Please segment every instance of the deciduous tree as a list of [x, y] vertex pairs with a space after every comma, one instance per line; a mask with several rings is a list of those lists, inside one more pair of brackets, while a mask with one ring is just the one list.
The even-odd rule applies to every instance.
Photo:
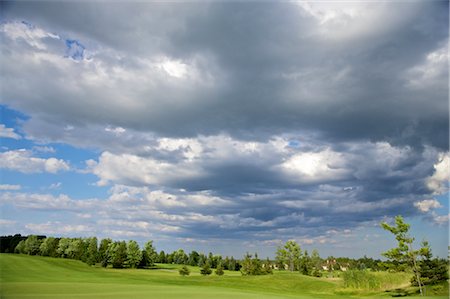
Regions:
[[130, 240], [127, 245], [127, 252], [126, 250], [127, 256], [126, 263], [128, 267], [133, 268], [137, 268], [142, 258], [142, 253], [137, 242], [133, 240]]
[[277, 249], [276, 256], [276, 260], [278, 265], [282, 266], [282, 268], [284, 268], [284, 264], [287, 264], [290, 271], [293, 271], [298, 269], [299, 261], [300, 263], [301, 251], [300, 246], [294, 241], [292, 240], [288, 240], [282, 248], [281, 246]]

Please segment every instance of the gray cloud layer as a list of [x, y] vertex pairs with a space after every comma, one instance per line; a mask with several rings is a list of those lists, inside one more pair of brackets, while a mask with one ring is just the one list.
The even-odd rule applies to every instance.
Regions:
[[[448, 73], [442, 61], [435, 61], [429, 54], [446, 48], [448, 33], [448, 15], [445, 2], [421, 3], [368, 4], [356, 7], [358, 15], [345, 15], [345, 6], [340, 7], [343, 15], [324, 23], [321, 18], [303, 7], [292, 3], [276, 4], [230, 4], [194, 3], [182, 4], [140, 3], [133, 5], [118, 3], [108, 5], [81, 3], [23, 3], [13, 4], [6, 10], [5, 17], [23, 18], [62, 32], [85, 43], [87, 49], [95, 49], [104, 68], [106, 78], [97, 85], [83, 82], [88, 70], [75, 66], [72, 73], [48, 65], [20, 71], [14, 63], [15, 73], [6, 64], [7, 78], [16, 73], [35, 78], [36, 88], [46, 86], [45, 91], [35, 94], [32, 108], [52, 119], [57, 118], [80, 123], [108, 123], [175, 136], [194, 136], [198, 134], [217, 134], [223, 130], [236, 137], [257, 139], [300, 129], [318, 131], [335, 140], [363, 139], [380, 140], [417, 145], [427, 143], [445, 149], [448, 145], [447, 81]], [[142, 60], [163, 56], [186, 65], [191, 78], [183, 82], [152, 78]], [[114, 67], [150, 78], [145, 81], [114, 77]], [[72, 91], [59, 82], [50, 82], [45, 77], [66, 79], [74, 85]], [[4, 96], [8, 103], [18, 97], [13, 89]], [[421, 78], [429, 72], [438, 72], [428, 83]], [[103, 48], [111, 49], [113, 53], [102, 53]], [[14, 61], [7, 52], [5, 60]], [[39, 80], [36, 75], [49, 74]]]
[[[99, 178], [98, 185], [125, 185], [167, 192], [174, 196], [158, 210], [165, 215], [177, 215], [180, 237], [225, 236], [244, 239], [251, 235], [266, 239], [280, 231], [309, 235], [336, 227], [344, 228], [398, 214], [413, 215], [419, 213], [417, 203], [442, 191], [443, 177], [435, 174], [448, 149], [449, 136], [447, 47], [448, 39], [448, 2], [365, 3], [132, 3], [38, 3], [28, 2], [2, 2], [2, 82], [6, 85], [1, 102], [32, 116], [23, 126], [28, 137], [38, 140], [63, 142], [82, 147], [99, 149], [103, 152], [96, 161], [88, 161], [88, 170]], [[215, 199], [203, 205], [178, 205], [199, 192]], [[78, 41], [83, 46], [68, 49], [67, 39]], [[131, 210], [142, 205], [128, 201]], [[439, 177], [435, 185], [430, 185], [431, 177]], [[138, 192], [133, 195], [138, 199], [146, 195]]]

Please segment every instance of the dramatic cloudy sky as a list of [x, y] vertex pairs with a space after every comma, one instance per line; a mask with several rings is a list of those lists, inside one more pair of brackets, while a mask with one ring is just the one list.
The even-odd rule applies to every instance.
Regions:
[[1, 2], [1, 72], [0, 233], [43, 234], [57, 236], [97, 236], [117, 239], [154, 240], [158, 250], [194, 249], [238, 256], [256, 250], [263, 256], [272, 256], [276, 246], [289, 239], [297, 240], [304, 249], [318, 248], [322, 256], [377, 256], [395, 244], [393, 237], [379, 228], [379, 221], [389, 221], [400, 213], [411, 223], [417, 240], [429, 239], [436, 255], [446, 256], [448, 243], [449, 149], [448, 50], [448, 1], [308, 2], [259, 3], [195, 2], [176, 3], [124, 2]]

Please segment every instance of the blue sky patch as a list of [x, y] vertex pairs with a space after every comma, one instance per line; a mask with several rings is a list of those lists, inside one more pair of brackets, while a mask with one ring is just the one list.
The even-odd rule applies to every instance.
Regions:
[[79, 40], [67, 39], [65, 42], [67, 47], [66, 52], [66, 57], [69, 57], [75, 60], [83, 60], [84, 56], [85, 46], [78, 41]]

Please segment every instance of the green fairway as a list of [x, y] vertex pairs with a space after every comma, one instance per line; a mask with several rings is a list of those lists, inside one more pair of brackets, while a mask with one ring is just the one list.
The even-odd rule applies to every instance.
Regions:
[[[303, 276], [297, 273], [277, 272], [273, 275], [242, 277], [239, 272], [231, 272], [225, 271], [225, 275], [221, 277], [214, 275], [207, 277], [200, 276], [198, 267], [190, 267], [191, 275], [187, 277], [181, 277], [178, 273], [179, 265], [160, 265], [159, 269], [147, 270], [119, 269], [121, 270], [91, 267], [78, 261], [35, 256], [0, 254], [0, 290], [1, 298], [150, 298], [166, 298], [170, 299], [183, 298], [230, 298], [234, 299], [255, 298], [267, 299], [296, 298], [361, 298], [348, 292], [343, 292], [340, 282]], [[377, 294], [360, 294], [365, 298], [389, 298], [389, 294], [383, 293]], [[447, 298], [443, 296], [434, 298]]]

